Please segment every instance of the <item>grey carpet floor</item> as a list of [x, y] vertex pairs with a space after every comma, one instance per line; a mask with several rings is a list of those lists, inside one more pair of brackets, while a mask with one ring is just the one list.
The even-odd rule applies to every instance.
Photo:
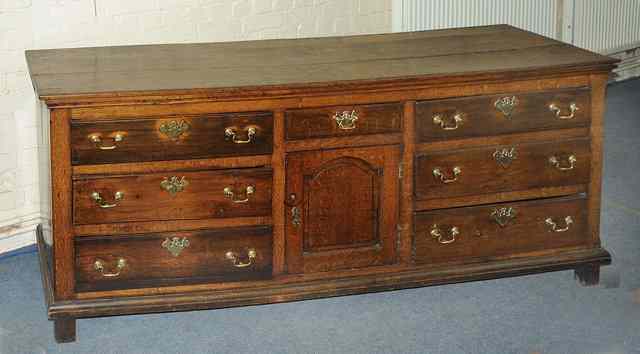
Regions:
[[291, 303], [208, 311], [86, 319], [78, 320], [78, 343], [55, 345], [51, 324], [46, 318], [36, 254], [29, 252], [0, 259], [0, 353], [337, 353], [577, 353], [640, 353], [640, 178], [636, 175], [640, 168], [640, 79], [610, 85], [607, 98], [605, 150], [605, 176], [602, 223], [603, 245], [613, 253], [614, 265], [603, 268], [602, 285], [586, 289], [576, 284], [570, 271], [558, 272], [514, 278]]

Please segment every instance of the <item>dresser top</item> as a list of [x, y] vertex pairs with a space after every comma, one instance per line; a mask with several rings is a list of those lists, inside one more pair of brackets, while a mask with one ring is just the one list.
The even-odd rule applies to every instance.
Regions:
[[220, 98], [224, 96], [239, 95], [257, 97], [282, 96], [297, 90], [317, 90], [346, 89], [358, 86], [383, 87], [399, 80], [430, 83], [442, 80], [498, 79], [506, 75], [535, 75], [573, 71], [609, 70], [616, 60], [551, 39], [506, 25], [489, 26], [404, 33], [299, 39], [187, 44], [144, 45], [44, 50], [30, 50], [25, 53], [34, 86], [40, 98], [48, 101], [76, 98], [130, 97], [156, 95]]

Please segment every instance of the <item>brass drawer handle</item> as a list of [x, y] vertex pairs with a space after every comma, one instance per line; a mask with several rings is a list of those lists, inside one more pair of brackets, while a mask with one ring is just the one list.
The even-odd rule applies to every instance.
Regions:
[[238, 144], [246, 144], [250, 143], [254, 141], [254, 138], [257, 132], [256, 128], [252, 126], [245, 128], [245, 130], [247, 133], [247, 139], [245, 140], [241, 140], [237, 139], [237, 133], [235, 128], [231, 127], [226, 128], [225, 131], [225, 137], [227, 140], [231, 140], [233, 143]]
[[498, 111], [499, 111], [508, 119], [510, 119], [513, 112], [518, 103], [516, 96], [505, 96], [507, 97], [502, 97], [495, 101], [494, 105]]
[[121, 201], [124, 197], [124, 193], [120, 191], [117, 191], [114, 195], [114, 202], [112, 203], [108, 203], [108, 202], [104, 200], [100, 193], [94, 191], [94, 192], [91, 193], [91, 197], [97, 204], [100, 208], [112, 208], [117, 206], [118, 204], [117, 202]]
[[115, 277], [119, 276], [126, 266], [128, 264], [124, 258], [118, 258], [115, 267], [115, 272], [110, 272], [112, 273], [105, 272], [105, 261], [99, 258], [94, 261], [94, 269], [98, 272], [104, 277]]
[[575, 168], [575, 163], [577, 162], [577, 158], [573, 155], [569, 155], [567, 159], [568, 165], [563, 165], [560, 161], [556, 156], [552, 156], [548, 158], [549, 163], [557, 169], [561, 171], [565, 171], [572, 170]]
[[162, 123], [159, 128], [159, 131], [172, 140], [176, 140], [182, 135], [190, 130], [190, 126], [188, 122], [184, 120], [176, 121], [178, 120], [172, 120], [167, 122]]
[[257, 257], [257, 253], [255, 249], [251, 248], [247, 250], [247, 257], [248, 261], [243, 263], [238, 254], [232, 251], [225, 252], [225, 258], [231, 261], [234, 267], [241, 268], [247, 267], [252, 265]]
[[91, 142], [94, 143], [97, 148], [101, 150], [112, 150], [117, 148], [117, 143], [122, 142], [124, 139], [124, 135], [120, 133], [118, 133], [112, 138], [112, 144], [110, 145], [104, 145], [100, 134], [92, 134], [88, 137]]
[[556, 232], [565, 232], [569, 230], [571, 225], [573, 222], [573, 220], [571, 216], [566, 216], [564, 219], [565, 224], [565, 228], [558, 228], [557, 222], [556, 224], [551, 217], [545, 219], [545, 223], [549, 226], [551, 231]]
[[438, 114], [434, 115], [432, 119], [432, 120], [435, 125], [439, 125], [441, 129], [446, 130], [457, 130], [463, 121], [462, 114], [458, 113], [453, 116], [453, 124], [446, 122], [442, 115]]
[[178, 178], [177, 176], [172, 176], [170, 177], [164, 177], [163, 181], [161, 181], [160, 186], [163, 190], [167, 191], [171, 196], [175, 196], [176, 193], [183, 191], [185, 187], [189, 185], [189, 184], [185, 177]]
[[355, 122], [359, 119], [356, 110], [351, 110], [353, 111], [348, 111], [338, 112], [333, 115], [333, 118], [336, 122], [339, 128], [343, 130], [351, 130], [356, 128]]
[[459, 234], [460, 233], [459, 228], [454, 226], [450, 228], [448, 233], [448, 237], [445, 237], [437, 224], [434, 224], [431, 229], [430, 234], [433, 238], [437, 239], [438, 242], [442, 244], [449, 244], [454, 242]]
[[553, 103], [549, 105], [549, 110], [554, 113], [557, 118], [563, 120], [567, 120], [575, 118], [575, 114], [579, 109], [577, 105], [577, 104], [572, 102], [569, 106], [569, 115], [563, 115], [561, 114], [561, 110], [557, 105]]
[[171, 253], [174, 257], [178, 257], [181, 252], [190, 245], [190, 241], [185, 237], [182, 238], [178, 237], [173, 237], [171, 238], [167, 238], [162, 242], [161, 246]]
[[235, 192], [233, 191], [231, 187], [225, 187], [223, 190], [224, 196], [229, 199], [230, 199], [235, 203], [245, 203], [249, 201], [251, 194], [252, 196], [255, 192], [255, 187], [251, 185], [247, 186], [244, 192], [244, 198], [240, 199], [240, 197], [237, 197]]
[[454, 166], [452, 170], [453, 177], [451, 178], [446, 177], [442, 171], [439, 167], [435, 168], [432, 172], [434, 177], [438, 178], [442, 183], [447, 184], [455, 182], [460, 174], [461, 174], [461, 168], [457, 166]]

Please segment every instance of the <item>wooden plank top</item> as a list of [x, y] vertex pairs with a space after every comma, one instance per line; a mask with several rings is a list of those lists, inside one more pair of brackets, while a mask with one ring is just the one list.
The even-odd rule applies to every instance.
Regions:
[[616, 60], [551, 39], [506, 25], [490, 26], [403, 33], [317, 38], [213, 43], [146, 45], [42, 50], [30, 50], [25, 53], [35, 90], [42, 99], [49, 100], [73, 96], [80, 97], [99, 97], [170, 93], [177, 94], [186, 90], [198, 90], [216, 98], [216, 92], [256, 89], [282, 89], [328, 86], [335, 87], [344, 84], [375, 84], [400, 79], [431, 79], [455, 76], [483, 75], [506, 72], [580, 70], [609, 70]]

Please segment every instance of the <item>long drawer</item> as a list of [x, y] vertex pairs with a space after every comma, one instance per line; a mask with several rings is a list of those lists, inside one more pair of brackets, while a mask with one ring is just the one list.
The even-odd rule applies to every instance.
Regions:
[[417, 102], [416, 107], [416, 138], [418, 142], [425, 142], [453, 138], [473, 137], [540, 130], [568, 128], [588, 125], [590, 120], [590, 91], [586, 88], [533, 93], [495, 95]]
[[124, 222], [197, 219], [260, 216], [271, 215], [272, 183], [272, 171], [267, 168], [253, 169], [220, 170], [189, 172], [176, 171], [164, 174], [147, 174], [110, 177], [87, 177], [73, 181], [73, 219], [75, 224], [94, 224]]
[[415, 262], [420, 263], [461, 262], [487, 260], [527, 252], [550, 250], [585, 245], [588, 239], [587, 226], [587, 198], [583, 195], [569, 197], [468, 207], [416, 213], [414, 217], [415, 223]]
[[170, 116], [159, 118], [142, 118], [134, 120], [121, 120], [90, 122], [73, 121], [71, 129], [72, 164], [91, 164], [203, 158], [263, 154], [269, 154], [272, 150], [273, 120], [271, 113], [234, 113], [199, 115]]
[[203, 230], [143, 235], [121, 236], [75, 237], [75, 259], [76, 291], [105, 290], [173, 285], [209, 282], [236, 281], [262, 279], [270, 279], [272, 268], [272, 239], [270, 227], [253, 227], [216, 230]]
[[530, 143], [463, 150], [427, 153], [416, 156], [415, 181], [415, 194], [417, 200], [423, 200], [495, 193], [503, 191], [515, 191], [536, 188], [583, 184], [589, 181], [590, 155], [589, 138], [540, 143]]
[[402, 128], [403, 105], [399, 103], [382, 103], [378, 104], [347, 106], [338, 106], [304, 109], [288, 110], [285, 114], [286, 139], [291, 140], [310, 138], [319, 138], [374, 134], [400, 133]]

